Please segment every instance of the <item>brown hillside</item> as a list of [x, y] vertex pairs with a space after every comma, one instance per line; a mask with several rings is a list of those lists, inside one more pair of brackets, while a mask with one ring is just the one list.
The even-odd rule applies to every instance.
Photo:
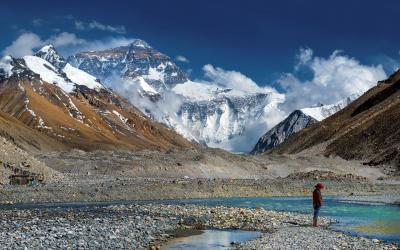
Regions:
[[40, 151], [55, 150], [63, 150], [71, 148], [76, 148], [85, 150], [140, 149], [166, 150], [170, 149], [194, 147], [196, 146], [171, 130], [160, 124], [149, 119], [124, 99], [106, 88], [98, 91], [78, 87], [73, 93], [67, 93], [55, 85], [32, 79], [13, 77], [0, 82], [0, 134], [24, 148]]
[[348, 160], [352, 159], [363, 160], [367, 164], [372, 165], [389, 164], [400, 166], [400, 75], [400, 69], [386, 80], [379, 82], [377, 86], [371, 89], [344, 109], [332, 116], [303, 130], [272, 151], [272, 153], [298, 153], [306, 149], [313, 147], [326, 156], [333, 156], [337, 155]]

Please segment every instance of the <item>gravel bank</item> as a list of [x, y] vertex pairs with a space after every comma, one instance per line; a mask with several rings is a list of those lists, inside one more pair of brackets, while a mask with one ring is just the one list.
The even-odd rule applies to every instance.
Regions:
[[[127, 178], [108, 176], [75, 176], [71, 175], [66, 179], [55, 182], [47, 182], [45, 186], [31, 187], [2, 185], [0, 191], [0, 203], [62, 202], [95, 201], [136, 200], [169, 199], [194, 198], [233, 197], [255, 197], [278, 196], [309, 196], [313, 190], [316, 180], [302, 180], [280, 179], [273, 180], [265, 179], [256, 180], [252, 179], [188, 179], [182, 178], [178, 179], [156, 178]], [[400, 184], [382, 184], [365, 181], [349, 180], [322, 180], [326, 187], [323, 195], [378, 195], [392, 193], [400, 193]]]
[[[279, 244], [285, 244], [291, 250], [295, 243], [299, 249], [312, 248], [306, 237], [317, 237], [321, 246], [327, 247], [337, 245], [338, 239], [345, 246], [366, 249], [397, 249], [396, 245], [391, 245], [360, 237], [349, 236], [326, 229], [316, 229], [308, 227], [311, 219], [310, 215], [269, 211], [261, 209], [246, 209], [223, 207], [224, 206], [211, 207], [192, 205], [173, 205], [148, 204], [144, 205], [115, 206], [67, 209], [58, 208], [52, 209], [2, 210], [0, 214], [0, 243], [3, 249], [22, 249], [26, 248], [57, 249], [79, 248], [84, 249], [158, 249], [162, 243], [172, 237], [174, 230], [211, 228], [228, 229], [256, 230], [264, 232], [264, 237], [237, 247], [244, 249], [262, 249], [272, 242], [277, 245], [268, 245], [282, 249]], [[321, 225], [325, 227], [335, 221], [326, 218], [321, 218]]]
[[369, 239], [361, 237], [350, 236], [340, 232], [336, 232], [325, 228], [318, 228], [299, 226], [293, 226], [291, 227], [285, 227], [281, 228], [275, 232], [268, 234], [264, 234], [264, 236], [258, 239], [244, 243], [239, 246], [239, 249], [245, 250], [274, 249], [316, 249], [314, 250], [327, 249], [337, 250], [342, 249], [398, 249], [398, 246], [391, 244], [386, 244], [376, 239]]

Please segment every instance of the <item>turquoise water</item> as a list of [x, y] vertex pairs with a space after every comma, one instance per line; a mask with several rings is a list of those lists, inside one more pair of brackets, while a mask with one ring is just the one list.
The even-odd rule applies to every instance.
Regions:
[[237, 242], [241, 242], [251, 240], [261, 236], [261, 232], [256, 232], [236, 230], [203, 230], [202, 234], [176, 238], [167, 243], [167, 244], [160, 249], [165, 250], [176, 250], [181, 249], [202, 250], [206, 249], [211, 250], [227, 250], [236, 249], [230, 243], [234, 241]]
[[[400, 243], [400, 206], [396, 205], [380, 203], [348, 201], [333, 197], [324, 198], [324, 205], [321, 209], [320, 215], [330, 217], [339, 221], [339, 223], [332, 226], [332, 228], [349, 233], [359, 235]], [[277, 197], [275, 198], [231, 198], [209, 199], [201, 199], [177, 200], [172, 203], [184, 203], [208, 205], [212, 206], [219, 205], [248, 208], [263, 208], [269, 210], [273, 210], [304, 213], [312, 214], [311, 197]]]

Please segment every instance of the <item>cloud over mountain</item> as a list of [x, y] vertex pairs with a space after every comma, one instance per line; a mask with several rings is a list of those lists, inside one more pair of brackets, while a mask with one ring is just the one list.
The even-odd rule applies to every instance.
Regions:
[[[364, 65], [357, 60], [348, 56], [344, 55], [338, 50], [335, 51], [327, 58], [315, 56], [311, 49], [300, 49], [300, 53], [297, 55], [298, 60], [293, 73], [284, 73], [277, 82], [284, 90], [286, 97], [285, 104], [282, 106], [284, 110], [290, 112], [297, 109], [308, 107], [320, 103], [327, 104], [334, 103], [354, 93], [362, 93], [375, 85], [377, 81], [387, 78], [382, 65]], [[302, 80], [296, 75], [301, 71], [308, 71], [312, 73], [311, 79], [306, 80]]]

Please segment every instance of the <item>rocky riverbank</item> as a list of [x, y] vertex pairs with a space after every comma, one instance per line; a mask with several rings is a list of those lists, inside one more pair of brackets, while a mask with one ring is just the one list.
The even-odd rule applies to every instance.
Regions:
[[[136, 205], [123, 205], [103, 207], [29, 209], [22, 210], [16, 209], [2, 210], [0, 214], [0, 243], [3, 249], [18, 249], [31, 248], [50, 249], [54, 248], [63, 249], [73, 248], [90, 249], [159, 249], [161, 245], [173, 236], [175, 231], [210, 228], [229, 229], [255, 230], [263, 232], [263, 237], [240, 245], [236, 245], [237, 248], [246, 249], [267, 249], [271, 248], [290, 249], [296, 248], [301, 249], [336, 249], [350, 248], [363, 249], [397, 249], [398, 246], [360, 237], [355, 237], [332, 231], [325, 227], [335, 222], [327, 218], [321, 218], [322, 228], [310, 228], [309, 224], [311, 219], [309, 215], [269, 211], [262, 209], [244, 209], [219, 206], [214, 207], [191, 205], [138, 204]], [[317, 245], [310, 242], [310, 238], [319, 241]]]

